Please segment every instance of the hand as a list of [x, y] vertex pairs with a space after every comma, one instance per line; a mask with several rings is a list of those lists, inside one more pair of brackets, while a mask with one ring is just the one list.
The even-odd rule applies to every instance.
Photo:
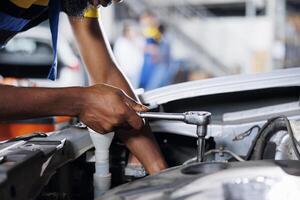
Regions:
[[144, 112], [148, 110], [146, 106], [138, 103], [133, 99], [127, 95], [121, 90], [117, 88], [104, 84], [100, 84], [88, 88], [84, 88], [83, 97], [83, 102], [81, 110], [79, 117], [82, 122], [95, 131], [104, 134], [110, 132], [115, 128], [124, 125], [129, 125], [135, 129], [139, 129], [143, 127], [143, 120], [138, 116], [136, 112]]

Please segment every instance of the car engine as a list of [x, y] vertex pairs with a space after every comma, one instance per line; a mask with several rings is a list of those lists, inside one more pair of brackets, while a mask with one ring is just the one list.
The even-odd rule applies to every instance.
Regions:
[[276, 71], [260, 75], [247, 75], [218, 78], [175, 85], [147, 92], [141, 95], [141, 100], [151, 108], [151, 113], [140, 113], [149, 123], [170, 168], [154, 175], [148, 176], [135, 176], [127, 172], [126, 165], [129, 152], [122, 142], [114, 137], [109, 149], [109, 170], [111, 174], [110, 188], [105, 193], [98, 196], [94, 196], [95, 149], [86, 127], [74, 123], [53, 133], [36, 135], [13, 139], [0, 143], [0, 199], [75, 200], [79, 199], [132, 200], [157, 200], [164, 199], [177, 200], [181, 199], [224, 200], [275, 200], [279, 199], [292, 200], [298, 199], [300, 192], [300, 114], [299, 103], [300, 69], [289, 69]]

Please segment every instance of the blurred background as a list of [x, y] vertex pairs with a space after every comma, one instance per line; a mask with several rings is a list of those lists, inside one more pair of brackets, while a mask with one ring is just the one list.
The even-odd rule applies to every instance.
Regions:
[[[100, 9], [101, 16], [100, 20], [121, 69], [126, 75], [135, 89], [143, 87], [145, 91], [168, 85], [182, 82], [236, 74], [257, 73], [284, 68], [300, 67], [300, 0], [155, 0], [124, 0], [123, 3]], [[46, 79], [52, 62], [51, 38], [48, 21], [35, 28], [16, 36], [5, 48], [0, 50], [0, 83], [18, 86], [37, 86], [56, 87], [82, 85], [87, 85], [88, 81], [83, 62], [80, 58], [67, 17], [62, 12], [60, 23], [60, 31], [58, 45], [58, 80], [54, 82]], [[49, 132], [69, 123], [70, 118], [60, 117], [52, 117], [43, 119], [17, 121], [12, 123], [0, 124], [0, 140], [18, 136], [36, 131]]]
[[[117, 59], [128, 75], [137, 86], [145, 88], [146, 90], [174, 83], [235, 74], [254, 73], [264, 72], [276, 69], [300, 66], [300, 0], [163, 0], [126, 0], [122, 3], [101, 11], [103, 24], [108, 37], [113, 47]], [[132, 51], [126, 51], [122, 49], [132, 49]]]
[[[125, 0], [123, 3], [100, 9], [101, 21], [117, 60], [122, 70], [127, 76], [135, 88], [153, 89], [171, 84], [188, 81], [235, 74], [253, 73], [264, 72], [276, 69], [300, 66], [300, 0], [166, 0], [162, 1], [156, 0]], [[0, 51], [0, 79], [4, 83], [19, 85], [56, 86], [83, 85], [87, 83], [87, 77], [76, 47], [67, 17], [62, 13], [60, 24], [59, 57], [59, 79], [55, 83], [45, 79], [52, 60], [51, 39], [47, 21], [38, 27], [21, 34], [10, 42], [6, 48]]]

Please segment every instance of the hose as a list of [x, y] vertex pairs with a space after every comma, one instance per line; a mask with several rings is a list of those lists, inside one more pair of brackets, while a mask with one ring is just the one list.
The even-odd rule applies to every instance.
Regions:
[[286, 124], [284, 120], [280, 118], [267, 125], [265, 129], [263, 132], [262, 131], [259, 138], [257, 141], [254, 149], [252, 158], [255, 160], [259, 160], [263, 159], [263, 157], [264, 151], [268, 141], [270, 140], [270, 138], [278, 132], [281, 131], [286, 131]]
[[257, 135], [253, 141], [249, 151], [245, 159], [248, 160], [251, 158], [255, 160], [259, 160], [263, 159], [263, 155], [265, 148], [266, 144], [273, 135], [282, 130], [287, 131], [290, 137], [291, 138], [293, 151], [294, 151], [296, 156], [300, 161], [300, 154], [297, 145], [299, 145], [295, 138], [288, 119], [286, 116], [279, 116], [270, 119], [266, 122]]

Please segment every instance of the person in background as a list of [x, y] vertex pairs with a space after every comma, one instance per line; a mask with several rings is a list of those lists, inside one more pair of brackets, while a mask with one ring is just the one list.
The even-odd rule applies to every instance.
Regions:
[[126, 22], [123, 27], [122, 36], [117, 39], [114, 46], [114, 54], [116, 58], [117, 62], [118, 62], [122, 71], [127, 77], [134, 88], [138, 88], [140, 77], [141, 69], [143, 62], [143, 39], [140, 35], [138, 31], [136, 26], [131, 22]]
[[168, 84], [172, 83], [173, 73], [174, 73], [171, 68], [171, 60], [172, 62], [171, 53], [171, 49], [169, 40], [167, 36], [166, 35], [166, 27], [162, 24], [160, 24], [158, 28], [158, 29], [160, 33], [160, 39], [158, 45], [159, 49], [158, 50], [159, 52], [158, 59], [157, 63], [153, 69], [153, 73], [151, 77], [150, 78], [147, 88], [149, 90], [157, 88], [168, 85]]
[[[129, 149], [145, 167], [148, 173], [152, 174], [168, 167], [152, 134], [149, 126], [144, 124], [142, 119], [138, 116], [137, 112], [144, 112], [148, 110], [147, 108], [138, 102], [138, 99], [124, 76], [119, 69], [112, 54], [105, 35], [102, 31], [101, 25], [99, 24], [97, 7], [101, 6], [105, 7], [111, 4], [113, 0], [0, 0], [0, 47], [4, 47], [8, 41], [20, 32], [25, 31], [36, 26], [47, 19], [50, 19], [50, 29], [52, 34], [53, 52], [53, 64], [49, 74], [49, 79], [55, 80], [57, 69], [57, 38], [59, 13], [62, 11], [68, 15], [70, 23], [82, 57], [88, 71], [91, 87], [36, 88], [32, 87], [17, 87], [0, 84], [0, 122], [51, 116], [64, 116], [77, 117], [94, 131], [104, 134], [114, 130], [117, 136], [124, 142]], [[130, 130], [123, 128], [124, 127], [131, 127]], [[115, 3], [120, 0], [114, 0]]]
[[160, 58], [159, 43], [161, 38], [161, 34], [159, 30], [159, 25], [156, 17], [153, 13], [149, 11], [145, 11], [141, 16], [140, 18], [140, 22], [143, 32], [145, 38], [144, 55], [144, 60], [141, 73], [140, 85], [138, 85], [146, 90], [150, 89], [149, 88], [149, 85], [151, 80], [154, 75], [155, 70], [158, 66]]

